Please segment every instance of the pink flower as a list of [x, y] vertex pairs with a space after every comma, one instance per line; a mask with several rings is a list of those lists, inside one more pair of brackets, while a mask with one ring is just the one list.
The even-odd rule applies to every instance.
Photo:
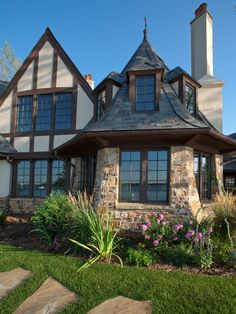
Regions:
[[197, 237], [200, 238], [202, 238], [203, 234], [202, 236], [202, 233], [197, 233]]
[[159, 243], [159, 241], [158, 240], [154, 240], [153, 243], [154, 246], [156, 247]]
[[164, 219], [164, 216], [161, 212], [159, 215], [159, 219], [162, 220]]
[[177, 241], [178, 239], [178, 237], [176, 236], [175, 237], [174, 236], [172, 240], [174, 241]]
[[160, 220], [158, 218], [157, 220], [157, 224], [160, 224]]
[[211, 227], [209, 227], [208, 232], [211, 233], [213, 232], [213, 228]]
[[149, 235], [145, 235], [145, 240], [150, 240], [150, 236]]
[[193, 223], [193, 221], [191, 220], [189, 220], [189, 225], [192, 225]]
[[151, 222], [147, 223], [147, 227], [149, 228], [153, 225], [150, 223]]
[[192, 241], [193, 243], [197, 243], [198, 241], [198, 239], [197, 238], [193, 238]]
[[185, 238], [188, 239], [192, 236], [188, 233], [186, 235], [185, 233]]
[[180, 230], [181, 229], [183, 228], [183, 224], [180, 224], [178, 225]]
[[167, 222], [166, 221], [162, 221], [162, 225], [167, 225]]
[[144, 232], [147, 230], [148, 226], [144, 224], [141, 225], [141, 230]]
[[163, 235], [158, 235], [158, 239], [162, 239], [163, 237]]

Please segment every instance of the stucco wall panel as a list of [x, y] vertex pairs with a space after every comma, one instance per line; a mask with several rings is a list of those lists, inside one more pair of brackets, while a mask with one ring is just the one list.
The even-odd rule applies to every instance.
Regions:
[[30, 138], [28, 137], [16, 137], [14, 140], [14, 148], [19, 152], [29, 152]]
[[0, 133], [9, 133], [11, 129], [11, 116], [13, 92], [11, 92], [4, 102], [0, 108], [0, 115], [1, 119], [0, 124]]
[[78, 85], [77, 104], [76, 124], [76, 129], [83, 129], [93, 116], [93, 106], [94, 106], [91, 100], [90, 99], [81, 87], [82, 86]]
[[64, 63], [58, 55], [57, 72], [56, 87], [72, 87], [73, 85], [73, 77], [66, 65]]
[[34, 64], [34, 60], [29, 66], [21, 78], [18, 83], [18, 87], [17, 90], [20, 91], [31, 90], [33, 87], [33, 82]]
[[52, 80], [53, 60], [53, 52], [54, 52], [53, 48], [49, 42], [47, 41], [44, 45], [39, 52], [38, 72], [37, 83], [37, 88], [50, 88], [51, 86]]
[[47, 152], [49, 149], [49, 136], [35, 136], [34, 139], [34, 151], [37, 152]]
[[9, 195], [10, 187], [10, 177], [11, 167], [9, 163], [5, 160], [0, 160], [0, 197], [6, 197]]

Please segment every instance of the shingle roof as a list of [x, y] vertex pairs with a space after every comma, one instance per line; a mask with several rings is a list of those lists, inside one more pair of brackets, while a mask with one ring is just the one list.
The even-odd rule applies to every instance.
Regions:
[[168, 67], [166, 66], [164, 62], [160, 57], [155, 50], [150, 44], [145, 35], [144, 38], [142, 42], [133, 55], [122, 71], [122, 74], [126, 74], [127, 71], [145, 70], [154, 69], [164, 69], [168, 71], [169, 71]]
[[165, 78], [169, 81], [173, 81], [174, 80], [178, 77], [183, 74], [190, 78], [193, 81], [200, 86], [201, 86], [192, 76], [180, 67], [179, 66], [171, 70], [165, 74]]
[[8, 83], [8, 82], [0, 80], [0, 96], [2, 94], [6, 87]]
[[5, 138], [1, 135], [0, 136], [0, 154], [9, 155], [7, 154], [15, 153], [16, 151]]

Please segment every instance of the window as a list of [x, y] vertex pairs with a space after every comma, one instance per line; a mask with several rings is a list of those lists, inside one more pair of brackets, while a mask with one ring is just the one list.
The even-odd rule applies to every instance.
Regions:
[[16, 187], [16, 196], [22, 197], [26, 197], [29, 195], [29, 191], [30, 173], [30, 161], [24, 160], [20, 160], [22, 161], [18, 161], [17, 170], [17, 175], [16, 182], [17, 180]]
[[194, 155], [194, 169], [196, 181], [196, 183], [198, 190], [200, 199], [210, 199], [211, 197], [211, 181], [210, 170], [211, 172], [210, 165], [210, 155], [208, 154], [203, 153], [199, 152], [195, 152]]
[[148, 151], [147, 166], [147, 201], [155, 202], [156, 201], [161, 201], [165, 202], [167, 199], [167, 194], [168, 188], [167, 190], [168, 170], [168, 156], [167, 151]]
[[[73, 96], [72, 92], [68, 93], [52, 94], [42, 95], [28, 96], [18, 97], [17, 111], [16, 132], [30, 132], [34, 130], [37, 131], [49, 131], [53, 129], [57, 131], [62, 130], [70, 130], [72, 127], [72, 122]], [[34, 96], [36, 100], [35, 105], [35, 119], [33, 119]], [[54, 122], [52, 126], [52, 119]]]
[[90, 155], [81, 158], [81, 168], [80, 185], [80, 189], [81, 191], [85, 191], [91, 194], [93, 193], [93, 189], [95, 180], [96, 168], [96, 155]]
[[17, 115], [16, 130], [19, 132], [23, 132], [32, 131], [32, 123], [33, 103], [33, 96], [26, 96], [22, 97], [19, 97], [18, 100], [17, 111]]
[[51, 189], [54, 191], [64, 192], [65, 190], [65, 165], [64, 161], [58, 160], [53, 160], [52, 165], [52, 185]]
[[185, 98], [184, 102], [187, 109], [192, 115], [195, 115], [196, 109], [196, 92], [194, 87], [186, 83], [185, 86]]
[[62, 94], [56, 94], [56, 100], [55, 119], [55, 130], [66, 130], [71, 129], [72, 125], [72, 93], [64, 93]]
[[36, 160], [34, 163], [34, 179], [33, 196], [36, 197], [45, 197], [47, 194], [47, 185], [48, 167], [48, 161], [46, 160]]
[[52, 101], [52, 95], [39, 95], [37, 98], [37, 105], [35, 121], [35, 130], [38, 131], [43, 131], [50, 130], [51, 128], [51, 121]]
[[236, 186], [236, 176], [231, 175], [227, 175], [227, 177], [225, 174], [225, 189], [232, 192], [232, 191], [235, 192]]
[[[65, 183], [65, 162], [60, 160], [51, 160], [42, 159], [38, 160], [31, 160], [33, 161], [25, 160], [21, 160], [17, 161], [15, 169], [16, 181], [14, 188], [13, 196], [22, 197], [37, 197], [42, 198], [49, 194], [51, 190], [56, 191], [64, 192], [66, 188]], [[51, 182], [51, 186], [49, 186], [48, 182]], [[67, 174], [69, 177], [70, 173]]]
[[136, 202], [139, 201], [153, 203], [151, 202], [160, 203], [166, 203], [168, 200], [169, 169], [169, 155], [167, 149], [151, 149], [153, 150], [131, 151], [122, 151], [120, 157], [120, 201]]
[[136, 111], [150, 111], [155, 110], [155, 76], [136, 76]]
[[121, 162], [120, 185], [120, 200], [123, 201], [139, 201], [140, 199], [140, 181], [141, 183], [140, 177], [141, 157], [141, 153], [138, 151], [125, 151], [121, 152]]
[[97, 101], [97, 119], [99, 119], [105, 110], [106, 96], [106, 91], [104, 90], [99, 93], [98, 92]]

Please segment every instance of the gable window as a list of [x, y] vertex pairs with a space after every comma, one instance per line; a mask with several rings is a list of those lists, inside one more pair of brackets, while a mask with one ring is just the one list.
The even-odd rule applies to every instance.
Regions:
[[102, 115], [105, 110], [106, 98], [106, 91], [104, 88], [104, 90], [98, 93], [97, 100], [97, 119], [99, 119]]
[[210, 199], [211, 197], [211, 179], [210, 170], [211, 172], [210, 165], [210, 155], [205, 153], [198, 152], [194, 152], [194, 168], [196, 183], [200, 199]]
[[33, 105], [33, 96], [23, 96], [25, 97], [20, 97], [18, 98], [17, 111], [17, 115], [16, 130], [19, 132], [24, 132], [31, 131], [32, 129], [32, 125]]
[[196, 92], [195, 88], [187, 83], [185, 83], [185, 91], [184, 95], [185, 99], [184, 98], [184, 103], [188, 111], [193, 115], [195, 115], [196, 109]]
[[56, 100], [55, 119], [55, 130], [66, 130], [71, 129], [72, 125], [72, 93], [64, 93], [62, 94], [56, 94]]
[[[60, 93], [43, 95], [21, 96], [18, 97], [17, 111], [16, 128], [16, 132], [30, 132], [34, 130], [37, 131], [49, 131], [53, 130], [57, 131], [62, 130], [70, 130], [72, 127], [72, 122], [73, 96], [72, 91], [68, 93]], [[33, 116], [35, 111], [35, 117]], [[35, 97], [35, 102], [33, 101]]]
[[45, 131], [50, 130], [51, 126], [51, 121], [52, 101], [52, 95], [39, 95], [37, 98], [37, 106], [35, 120], [35, 130], [38, 131]]
[[135, 202], [139, 202], [139, 201], [151, 203], [168, 203], [169, 167], [169, 156], [167, 149], [152, 149], [146, 150], [122, 151], [120, 157], [120, 201]]
[[136, 111], [150, 111], [155, 110], [155, 77], [154, 75], [150, 75], [148, 76], [136, 76], [136, 108], [135, 106]]
[[30, 171], [30, 161], [26, 160], [22, 160], [18, 162], [17, 169], [16, 188], [16, 192], [17, 196], [23, 197], [27, 197], [29, 194]]

